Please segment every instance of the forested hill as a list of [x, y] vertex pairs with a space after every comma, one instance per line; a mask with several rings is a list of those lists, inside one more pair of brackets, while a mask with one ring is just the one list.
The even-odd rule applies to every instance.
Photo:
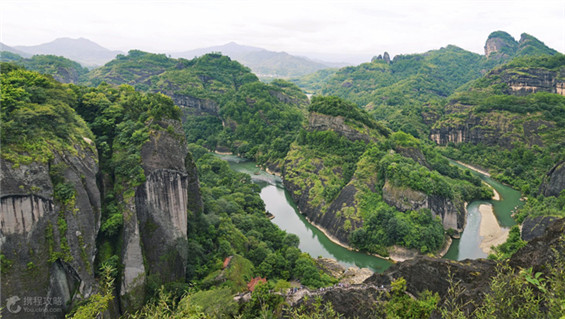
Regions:
[[129, 84], [139, 90], [153, 92], [161, 92], [169, 96], [182, 108], [184, 115], [184, 124], [188, 134], [189, 142], [195, 142], [212, 150], [233, 151], [250, 158], [254, 158], [261, 163], [270, 163], [276, 167], [280, 166], [274, 163], [283, 158], [300, 127], [307, 102], [306, 96], [293, 84], [280, 80], [276, 80], [269, 84], [262, 83], [249, 69], [225, 56], [218, 54], [209, 54], [190, 60], [169, 58], [162, 54], [153, 54], [140, 51], [130, 51], [127, 56], [121, 55], [101, 68], [96, 69], [87, 74], [85, 84], [96, 85], [104, 81], [112, 85]]
[[[519, 43], [508, 34], [501, 31], [491, 33], [485, 45], [486, 56], [473, 53], [451, 45], [421, 54], [397, 55], [392, 60], [375, 58], [370, 62], [353, 67], [342, 68], [332, 75], [320, 71], [301, 80], [293, 81], [303, 88], [317, 94], [334, 95], [347, 99], [370, 111], [379, 120], [386, 120], [393, 130], [402, 130], [416, 136], [424, 137], [428, 136], [430, 122], [422, 119], [422, 114], [433, 117], [441, 112], [444, 98], [454, 93], [456, 89], [468, 82], [476, 79], [496, 66], [507, 62], [517, 56], [547, 54], [556, 54], [555, 50], [550, 49], [537, 39], [524, 33]], [[318, 74], [318, 81], [314, 80]]]
[[463, 229], [465, 222], [464, 202], [492, 196], [491, 191], [482, 185], [479, 179], [449, 165], [447, 160], [432, 147], [403, 132], [392, 133], [383, 125], [370, 118], [367, 112], [359, 108], [355, 104], [336, 97], [313, 97], [307, 125], [298, 135], [285, 159], [284, 176], [285, 186], [300, 209], [310, 220], [319, 225], [341, 241], [363, 250], [387, 256], [395, 253], [394, 245], [410, 248], [425, 253], [435, 253], [444, 245], [444, 229], [454, 233]]
[[11, 62], [25, 67], [30, 70], [39, 72], [39, 73], [51, 75], [56, 80], [63, 83], [78, 83], [81, 77], [87, 73], [88, 69], [80, 65], [79, 63], [60, 56], [48, 55], [35, 55], [30, 58], [25, 58], [15, 53], [7, 51], [2, 51], [0, 54], [0, 62]]
[[[565, 54], [556, 54], [531, 57], [521, 57], [494, 69], [483, 77], [471, 83], [449, 97], [442, 116], [432, 126], [430, 138], [438, 144], [448, 146], [446, 151], [452, 156], [480, 166], [490, 168], [495, 178], [509, 184], [523, 192], [529, 199], [525, 208], [518, 213], [519, 222], [527, 216], [550, 215], [563, 215], [565, 193], [559, 194], [565, 187], [565, 172], [563, 163], [565, 159], [565, 67]], [[561, 198], [555, 202], [555, 197]]]

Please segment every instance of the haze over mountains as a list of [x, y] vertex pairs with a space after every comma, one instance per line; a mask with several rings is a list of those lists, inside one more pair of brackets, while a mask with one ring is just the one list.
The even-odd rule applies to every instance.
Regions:
[[[323, 69], [334, 67], [343, 67], [349, 63], [342, 63], [319, 61], [315, 61], [306, 57], [296, 56], [283, 52], [276, 52], [257, 47], [241, 45], [233, 42], [222, 45], [179, 52], [168, 52], [167, 54], [173, 57], [180, 57], [189, 59], [213, 52], [220, 52], [248, 67], [261, 78], [285, 78], [302, 76]], [[51, 42], [32, 46], [11, 46], [0, 44], [1, 51], [6, 51], [17, 54], [23, 57], [30, 57], [34, 55], [53, 55], [62, 56], [78, 62], [84, 66], [90, 68], [103, 65], [113, 59], [119, 54], [125, 54], [125, 52], [107, 49], [92, 41], [84, 38], [73, 39], [69, 38], [59, 38]]]
[[223, 45], [180, 52], [170, 54], [174, 57], [180, 57], [189, 59], [213, 52], [219, 52], [247, 66], [260, 77], [294, 77], [309, 74], [319, 70], [331, 67], [342, 67], [348, 65], [348, 63], [339, 63], [320, 61], [315, 61], [305, 57], [291, 55], [285, 52], [275, 52], [256, 47], [240, 45], [234, 42]]
[[31, 55], [46, 54], [62, 56], [78, 62], [85, 66], [90, 67], [101, 65], [116, 57], [116, 55], [123, 53], [122, 51], [113, 51], [103, 47], [94, 42], [84, 38], [73, 39], [69, 38], [59, 38], [51, 42], [33, 46], [14, 46], [13, 48], [17, 50], [22, 51]]
[[[225, 55], [229, 49], [244, 56], [282, 57], [300, 65], [294, 56], [234, 44], [186, 52], [190, 60], [133, 49], [90, 71], [65, 57], [50, 55], [18, 56], [22, 47], [4, 47], [0, 56], [1, 110], [0, 196], [2, 292], [11, 298], [0, 300], [1, 318], [162, 318], [191, 316], [201, 318], [258, 318], [263, 311], [282, 319], [286, 308], [293, 318], [428, 318], [440, 315], [444, 318], [562, 318], [565, 302], [565, 56], [525, 32], [518, 41], [506, 32], [495, 31], [486, 40], [483, 55], [452, 45], [417, 54], [379, 55], [360, 65], [320, 70], [300, 78], [262, 82], [249, 68]], [[312, 247], [298, 245], [311, 239], [311, 231], [286, 233], [276, 225], [286, 215], [268, 214], [268, 207], [287, 203], [291, 214], [304, 214], [309, 222], [342, 245], [399, 261], [393, 264], [369, 256], [382, 274], [353, 268], [338, 270], [338, 261], [358, 261], [358, 254], [332, 259], [313, 258], [303, 246], [316, 253], [329, 245], [318, 240]], [[258, 167], [280, 175], [280, 183], [261, 183], [279, 188], [277, 201], [265, 196], [251, 175], [264, 176]], [[19, 296], [45, 296], [61, 301], [19, 316]], [[493, 218], [489, 225], [512, 228], [505, 232], [469, 222], [467, 203], [487, 205], [488, 212], [478, 208], [482, 221]], [[494, 183], [450, 164], [449, 158], [479, 167], [515, 195], [509, 196]], [[228, 163], [210, 152], [229, 153], [251, 161], [246, 174], [232, 171]], [[470, 245], [483, 253], [466, 259], [463, 230], [479, 241]], [[294, 281], [307, 288], [284, 295], [269, 292], [288, 289]], [[439, 259], [452, 243], [456, 256]], [[492, 202], [493, 186], [501, 195]]]

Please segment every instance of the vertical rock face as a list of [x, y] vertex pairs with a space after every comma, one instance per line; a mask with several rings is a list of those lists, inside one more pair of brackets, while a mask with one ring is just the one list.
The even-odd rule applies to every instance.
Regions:
[[[2, 302], [4, 318], [26, 318], [51, 317], [61, 318], [78, 301], [88, 297], [94, 292], [95, 284], [93, 264], [95, 256], [95, 241], [100, 225], [100, 194], [96, 185], [96, 175], [98, 171], [97, 154], [92, 148], [75, 146], [78, 154], [74, 155], [63, 152], [54, 152], [52, 160], [48, 163], [14, 164], [0, 158], [1, 167], [0, 248], [2, 255]], [[42, 298], [42, 303], [30, 312], [30, 300], [40, 300], [31, 298]], [[4, 303], [8, 298], [13, 298], [10, 307]], [[62, 189], [66, 190], [66, 196], [62, 196]]]
[[406, 188], [399, 188], [392, 185], [387, 181], [383, 187], [383, 200], [388, 204], [395, 207], [400, 211], [417, 210], [426, 208], [431, 210], [434, 217], [439, 216], [445, 229], [454, 229], [459, 231], [463, 230], [465, 224], [466, 218], [464, 207], [464, 203], [455, 201], [438, 196], [430, 196], [422, 192]]
[[558, 196], [565, 188], [565, 161], [562, 161], [554, 166], [546, 175], [542, 184], [540, 187], [540, 192], [545, 196]]
[[191, 114], [202, 114], [219, 115], [219, 105], [215, 101], [207, 99], [201, 99], [193, 97], [186, 95], [174, 94], [170, 93], [169, 96], [174, 100], [175, 104], [181, 107], [185, 108], [186, 111]]
[[485, 49], [485, 56], [489, 58], [496, 57], [507, 57], [513, 55], [516, 51], [518, 47], [518, 43], [512, 36], [505, 32], [501, 31], [497, 31], [490, 34], [485, 44], [484, 51]]
[[497, 81], [505, 84], [509, 88], [505, 93], [514, 95], [523, 96], [533, 93], [540, 92], [556, 93], [557, 94], [564, 95], [563, 88], [564, 84], [562, 80], [565, 75], [565, 69], [555, 70], [550, 70], [542, 68], [518, 68], [499, 68], [490, 72], [489, 77], [498, 77]]
[[[367, 142], [377, 140], [368, 134], [366, 134], [361, 130], [357, 130], [352, 127], [346, 123], [346, 119], [341, 116], [333, 116], [314, 112], [309, 114], [308, 121], [308, 130], [313, 131], [333, 131], [340, 135], [341, 135], [352, 141], [356, 141], [359, 140]], [[368, 128], [363, 129], [368, 132]]]
[[149, 277], [162, 283], [184, 280], [185, 276], [187, 256], [187, 231], [188, 209], [199, 210], [202, 206], [194, 163], [188, 153], [186, 142], [179, 122], [170, 121], [159, 123], [162, 127], [172, 127], [174, 131], [166, 130], [155, 131], [141, 149], [142, 165], [146, 178], [145, 182], [136, 189], [134, 198], [131, 199], [131, 216], [124, 216], [124, 248], [122, 254], [124, 269], [121, 292], [123, 309], [136, 309], [143, 299], [143, 287]]

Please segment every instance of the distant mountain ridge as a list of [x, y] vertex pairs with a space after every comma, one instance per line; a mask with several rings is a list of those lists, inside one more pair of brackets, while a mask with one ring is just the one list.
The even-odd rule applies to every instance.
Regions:
[[22, 57], [31, 57], [31, 54], [18, 50], [1, 42], [0, 43], [0, 52], [9, 52], [15, 54], [16, 54]]
[[[115, 58], [119, 54], [124, 53], [120, 51], [113, 51], [103, 47], [93, 41], [83, 38], [74, 39], [70, 38], [58, 38], [53, 41], [39, 45], [29, 46], [14, 46], [13, 49], [26, 53], [30, 56], [39, 54], [44, 55], [51, 55], [62, 56], [78, 62], [84, 66], [92, 67], [102, 65]], [[18, 54], [18, 52], [12, 52]]]
[[262, 78], [281, 78], [296, 77], [306, 75], [322, 69], [339, 66], [345, 66], [346, 64], [338, 64], [331, 62], [315, 61], [306, 57], [292, 55], [285, 52], [276, 52], [257, 47], [240, 45], [234, 42], [231, 42], [224, 45], [210, 47], [180, 52], [171, 52], [170, 56], [178, 58], [180, 57], [190, 59], [201, 56], [207, 53], [220, 52], [250, 68], [253, 72]]

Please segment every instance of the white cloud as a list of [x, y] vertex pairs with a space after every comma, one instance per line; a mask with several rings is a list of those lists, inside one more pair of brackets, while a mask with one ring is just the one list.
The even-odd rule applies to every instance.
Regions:
[[183, 1], [48, 1], [4, 0], [1, 5], [2, 21], [0, 40], [9, 45], [32, 45], [51, 41], [58, 37], [85, 37], [111, 49], [127, 50], [133, 48], [152, 51], [178, 51], [226, 43], [230, 41], [293, 53], [333, 53], [374, 55], [386, 50], [393, 54], [422, 52], [450, 44], [481, 54], [487, 36], [492, 31], [505, 30], [518, 39], [522, 31], [533, 35], [561, 52], [565, 52], [565, 1], [473, 1], [465, 0], [453, 1], [297, 1], [293, 0], [281, 1], [252, 0], [242, 1], [213, 0]]

